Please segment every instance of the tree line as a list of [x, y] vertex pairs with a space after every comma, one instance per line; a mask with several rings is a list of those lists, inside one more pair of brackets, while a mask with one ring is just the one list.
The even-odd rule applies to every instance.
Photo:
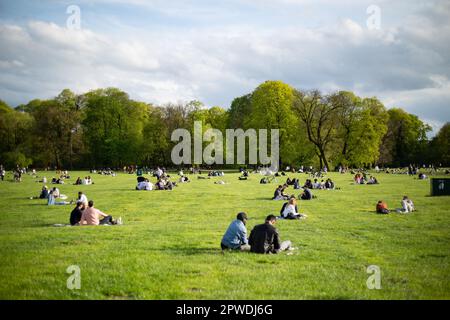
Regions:
[[201, 121], [204, 131], [210, 128], [219, 129], [224, 135], [226, 129], [280, 129], [280, 165], [303, 165], [326, 166], [330, 169], [340, 165], [354, 167], [378, 165], [396, 167], [414, 164], [450, 165], [450, 123], [445, 124], [433, 139], [428, 139], [427, 134], [432, 128], [417, 117], [399, 108], [388, 109], [375, 97], [359, 97], [348, 90], [325, 94], [317, 90], [298, 90], [280, 81], [266, 81], [249, 94], [234, 99], [228, 109], [216, 106], [207, 109], [199, 100], [186, 103], [171, 103], [159, 106], [130, 99], [128, 93], [116, 88], [96, 89], [83, 94], [76, 94], [66, 88], [52, 100], [33, 100], [28, 103], [12, 108], [0, 99], [0, 163], [8, 167], [19, 166], [70, 168], [122, 167], [126, 165], [152, 166], [163, 165], [171, 168], [171, 151], [177, 142], [171, 141], [171, 133], [178, 128], [183, 128], [192, 133], [194, 121]]

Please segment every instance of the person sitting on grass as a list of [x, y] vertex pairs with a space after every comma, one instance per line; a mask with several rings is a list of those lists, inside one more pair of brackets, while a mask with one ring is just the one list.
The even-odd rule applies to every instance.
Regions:
[[298, 197], [302, 200], [311, 200], [313, 199], [313, 195], [310, 189], [305, 187], [303, 193]]
[[291, 220], [295, 219], [306, 218], [306, 215], [301, 215], [303, 214], [298, 213], [297, 201], [295, 197], [296, 196], [291, 196], [289, 202], [285, 203], [282, 208], [280, 212], [282, 217], [285, 219], [289, 219]]
[[47, 205], [65, 205], [70, 204], [73, 202], [62, 201], [56, 202], [56, 198], [58, 198], [54, 196], [54, 190], [51, 190], [48, 195], [47, 201]]
[[249, 251], [250, 247], [248, 243], [247, 234], [246, 224], [248, 219], [246, 212], [239, 212], [235, 220], [231, 223], [223, 236], [221, 242], [221, 246], [222, 250], [230, 249], [234, 250]]
[[85, 208], [88, 204], [88, 200], [85, 194], [84, 195], [82, 191], [79, 191], [78, 193], [78, 197], [76, 203], [79, 204], [81, 203]]
[[[136, 190], [144, 190], [151, 191], [153, 189], [153, 185], [149, 180], [144, 178], [142, 181], [138, 182], [138, 185], [136, 186]], [[140, 176], [139, 178], [141, 178]]]
[[380, 214], [389, 214], [390, 212], [387, 205], [384, 201], [381, 200], [377, 202], [376, 208], [376, 212]]
[[428, 178], [424, 173], [420, 173], [418, 177], [420, 180], [424, 180]]
[[179, 178], [179, 182], [182, 183], [186, 183], [190, 182], [189, 178], [187, 176], [183, 175]]
[[378, 181], [375, 177], [371, 176], [370, 177], [367, 183], [369, 185], [378, 184]]
[[284, 194], [284, 186], [280, 185], [279, 185], [275, 191], [274, 194], [273, 200], [288, 200], [289, 198], [288, 196]]
[[406, 213], [411, 213], [415, 211], [414, 203], [410, 200], [408, 196], [404, 196], [401, 202], [402, 207], [403, 208], [399, 210], [399, 212]]
[[281, 242], [279, 234], [277, 230], [274, 226], [276, 224], [277, 218], [273, 215], [267, 215], [265, 222], [266, 223], [255, 226], [251, 232], [249, 239], [250, 251], [254, 253], [267, 254], [276, 254], [282, 251], [287, 250], [291, 247], [291, 241], [288, 240]]
[[41, 199], [47, 199], [49, 194], [49, 191], [47, 186], [43, 186], [39, 197]]
[[71, 226], [77, 225], [80, 221], [82, 216], [82, 212], [84, 209], [85, 208], [83, 203], [81, 202], [77, 202], [75, 207], [71, 212], [69, 221]]
[[308, 178], [305, 182], [304, 186], [302, 187], [304, 188], [313, 189], [313, 185], [311, 180], [309, 179]]
[[[83, 210], [81, 218], [79, 224], [82, 225], [106, 225], [106, 224], [110, 225], [115, 224], [115, 222], [112, 217], [112, 216], [106, 214], [95, 208], [94, 207], [94, 201], [90, 200], [88, 203], [88, 207], [87, 208]], [[99, 217], [103, 217], [102, 221]]]
[[82, 180], [79, 176], [74, 184], [75, 185], [79, 185], [83, 184], [82, 181]]
[[325, 183], [325, 189], [332, 190], [336, 189], [335, 188], [335, 185], [333, 181], [329, 178], [328, 178]]

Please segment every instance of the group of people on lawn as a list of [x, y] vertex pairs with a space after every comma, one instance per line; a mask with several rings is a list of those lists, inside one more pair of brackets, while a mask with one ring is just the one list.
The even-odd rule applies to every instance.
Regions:
[[[416, 211], [413, 201], [407, 196], [405, 195], [401, 201], [401, 205], [402, 207], [395, 210], [395, 212], [402, 213], [411, 213], [415, 211]], [[376, 206], [376, 212], [380, 214], [388, 214], [392, 211], [388, 208], [388, 205], [383, 200], [379, 200]]]

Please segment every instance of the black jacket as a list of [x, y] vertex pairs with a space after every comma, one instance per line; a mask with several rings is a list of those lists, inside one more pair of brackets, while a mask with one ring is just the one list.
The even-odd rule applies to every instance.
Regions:
[[266, 223], [255, 226], [251, 232], [249, 239], [249, 243], [251, 247], [251, 252], [258, 253], [278, 253], [280, 247], [280, 243], [281, 243], [277, 229], [272, 225], [266, 222]]
[[77, 207], [75, 207], [71, 213], [70, 218], [70, 223], [71, 225], [75, 225], [76, 223], [80, 222], [82, 214], [82, 211]]

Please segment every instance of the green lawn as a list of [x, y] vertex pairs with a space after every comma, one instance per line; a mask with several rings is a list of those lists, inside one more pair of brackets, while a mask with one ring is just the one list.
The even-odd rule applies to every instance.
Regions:
[[[136, 175], [120, 174], [116, 177], [93, 175], [95, 185], [87, 186], [61, 185], [60, 191], [74, 200], [79, 189], [96, 202], [96, 208], [124, 220], [123, 226], [73, 227], [53, 227], [58, 223], [67, 223], [72, 206], [47, 207], [45, 201], [28, 199], [39, 194], [41, 184], [27, 174], [22, 183], [0, 182], [0, 274], [0, 299], [436, 299], [450, 299], [450, 197], [429, 197], [430, 181], [420, 181], [408, 176], [378, 174], [379, 186], [354, 186], [351, 175], [330, 174], [341, 190], [315, 192], [319, 199], [299, 203], [300, 211], [309, 215], [308, 219], [299, 221], [278, 221], [277, 226], [283, 239], [290, 239], [298, 249], [291, 254], [263, 255], [235, 252], [222, 253], [219, 244], [224, 231], [239, 211], [246, 211], [250, 218], [247, 227], [249, 231], [271, 213], [277, 214], [283, 202], [270, 200], [276, 184], [259, 185], [260, 176], [254, 173], [248, 181], [238, 181], [236, 174], [201, 181], [191, 175], [192, 182], [178, 187], [171, 191], [134, 191]], [[378, 215], [374, 213], [376, 202], [383, 198], [391, 208], [399, 207], [401, 198], [405, 193], [413, 200], [419, 212], [407, 215], [400, 214]], [[369, 290], [366, 285], [368, 265], [378, 265], [381, 269], [381, 290]], [[81, 270], [81, 290], [68, 290], [66, 268], [77, 264]], [[86, 172], [72, 172], [72, 183], [78, 175], [85, 176]], [[216, 185], [212, 182], [219, 179], [227, 181], [228, 185]], [[306, 174], [290, 174], [305, 182]]]

